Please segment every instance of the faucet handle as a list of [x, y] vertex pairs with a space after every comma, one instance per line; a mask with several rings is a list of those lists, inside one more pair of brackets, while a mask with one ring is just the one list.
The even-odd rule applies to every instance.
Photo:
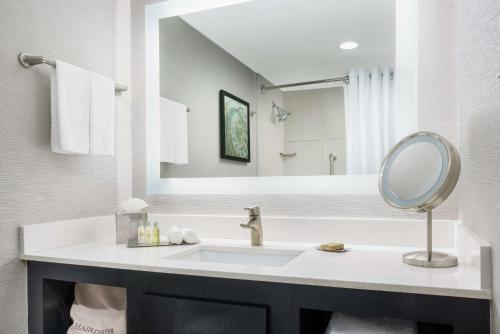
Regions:
[[259, 206], [255, 206], [253, 207], [247, 207], [243, 209], [246, 210], [247, 210], [250, 216], [260, 216], [260, 210]]

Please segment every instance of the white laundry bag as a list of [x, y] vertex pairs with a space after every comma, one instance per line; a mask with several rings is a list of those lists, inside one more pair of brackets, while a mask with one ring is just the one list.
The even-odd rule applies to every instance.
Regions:
[[334, 313], [332, 316], [325, 334], [417, 334], [416, 322], [406, 320], [389, 318], [366, 318], [339, 313]]
[[75, 298], [70, 313], [73, 323], [66, 334], [126, 334], [126, 288], [89, 284], [75, 283]]

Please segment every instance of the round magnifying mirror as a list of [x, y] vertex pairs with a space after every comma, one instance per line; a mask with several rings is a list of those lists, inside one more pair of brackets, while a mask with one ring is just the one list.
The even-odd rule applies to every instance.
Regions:
[[397, 208], [419, 212], [427, 212], [427, 250], [403, 254], [403, 262], [411, 265], [427, 267], [449, 267], [457, 265], [457, 257], [432, 251], [432, 210], [440, 204], [450, 195], [457, 183], [460, 173], [460, 158], [458, 152], [452, 144], [437, 134], [430, 132], [418, 132], [403, 139], [392, 148], [383, 161], [379, 176], [379, 189], [382, 196], [389, 205]]

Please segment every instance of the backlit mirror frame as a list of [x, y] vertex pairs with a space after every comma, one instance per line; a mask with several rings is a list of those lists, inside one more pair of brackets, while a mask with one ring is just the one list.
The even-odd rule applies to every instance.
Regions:
[[[145, 75], [147, 158], [146, 164], [147, 182], [147, 194], [233, 194], [240, 195], [263, 194], [335, 194], [358, 195], [378, 195], [377, 175], [296, 176], [219, 177], [203, 178], [160, 178], [159, 140], [159, 109], [160, 83], [159, 20], [165, 18], [232, 5], [258, 0], [171, 0], [145, 6]], [[404, 97], [406, 101], [414, 99], [413, 93], [409, 93], [412, 95]], [[405, 75], [413, 76], [412, 70]], [[406, 91], [412, 92], [411, 88]]]

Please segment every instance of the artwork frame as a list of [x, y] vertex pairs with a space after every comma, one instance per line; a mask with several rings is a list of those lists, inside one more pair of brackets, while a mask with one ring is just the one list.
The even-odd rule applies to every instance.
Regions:
[[250, 130], [250, 104], [246, 101], [224, 90], [220, 90], [219, 95], [219, 110], [220, 132], [220, 151], [222, 159], [232, 160], [249, 163], [251, 161]]

